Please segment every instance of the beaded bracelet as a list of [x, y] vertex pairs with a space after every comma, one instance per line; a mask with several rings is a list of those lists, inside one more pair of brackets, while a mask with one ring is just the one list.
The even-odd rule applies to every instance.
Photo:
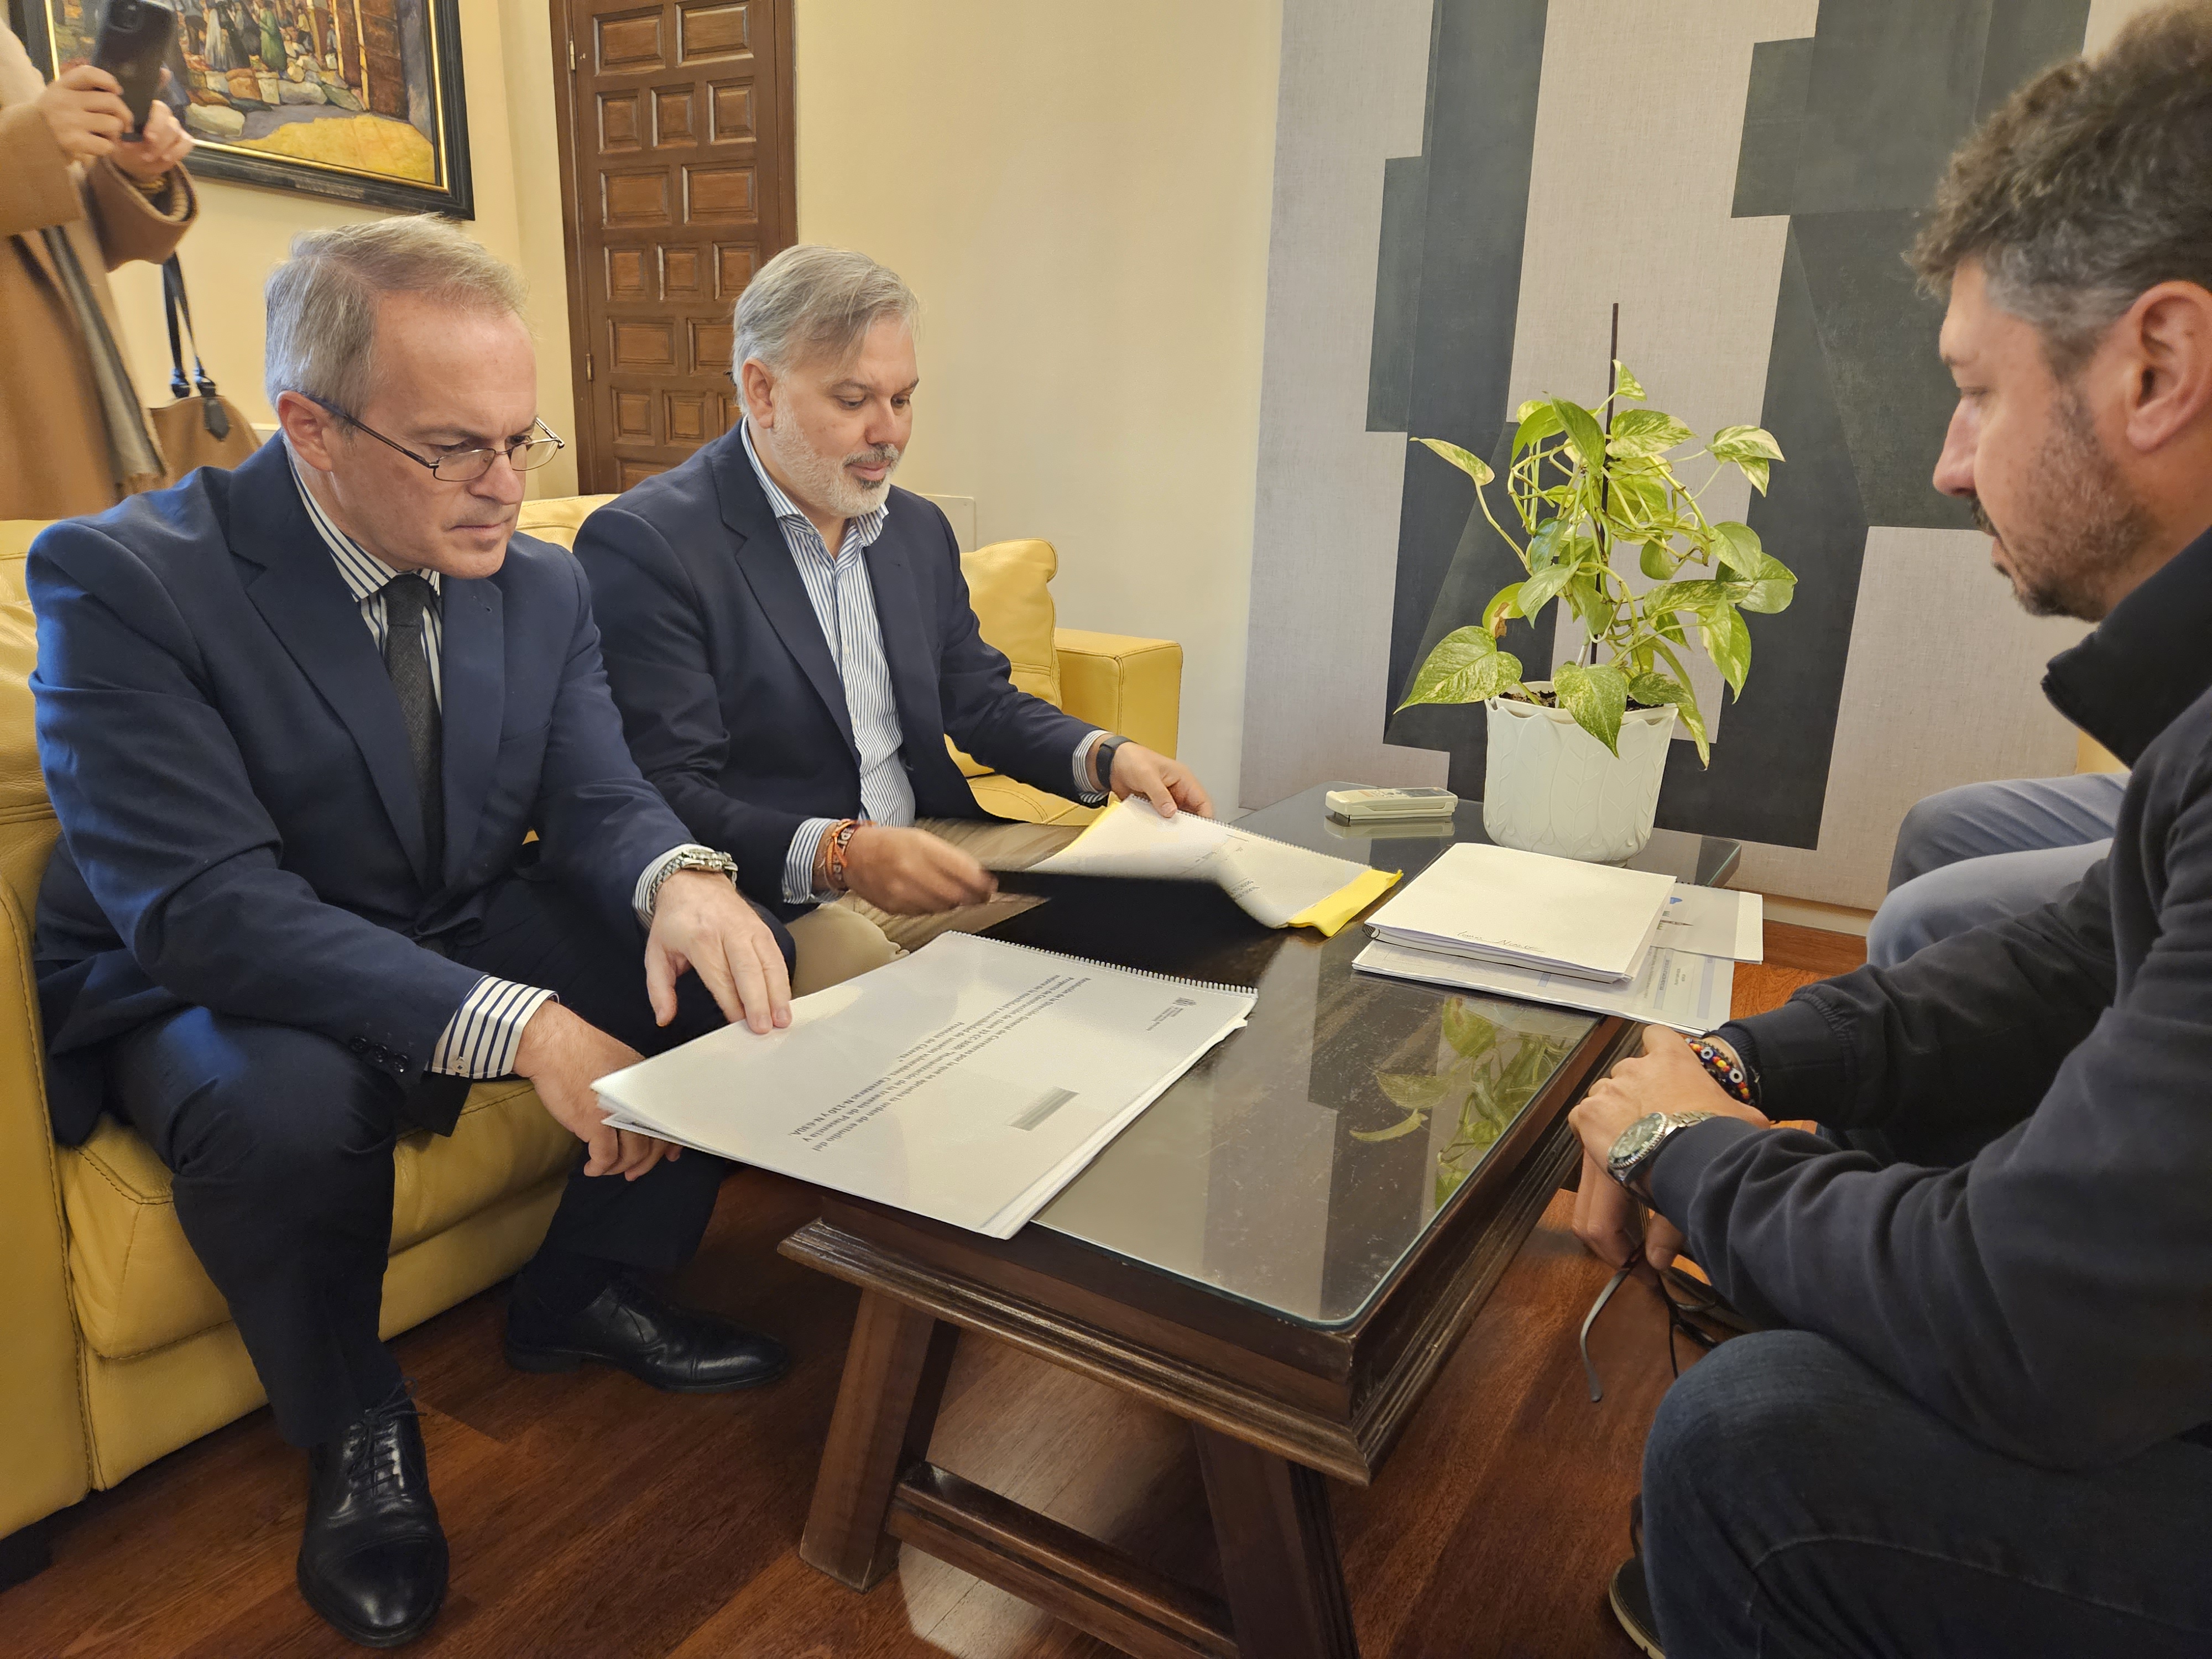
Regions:
[[823, 844], [827, 850], [826, 875], [830, 890], [839, 892], [849, 891], [846, 865], [849, 845], [860, 823], [859, 820], [845, 819], [833, 825], [824, 833]]
[[1710, 1034], [1689, 1039], [1690, 1048], [1717, 1083], [1733, 1098], [1747, 1106], [1757, 1108], [1757, 1077], [1739, 1060], [1734, 1059]]

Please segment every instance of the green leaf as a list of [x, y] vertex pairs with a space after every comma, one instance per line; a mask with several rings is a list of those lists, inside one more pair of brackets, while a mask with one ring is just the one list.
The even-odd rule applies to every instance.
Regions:
[[1512, 443], [1512, 453], [1517, 456], [1529, 447], [1559, 433], [1561, 428], [1558, 414], [1549, 401], [1532, 399], [1522, 405], [1516, 414], [1517, 426]]
[[1770, 614], [1785, 610], [1793, 598], [1796, 583], [1794, 574], [1771, 556], [1761, 553], [1748, 581], [1735, 585], [1747, 589], [1737, 601], [1741, 608], [1761, 614]]
[[1617, 359], [1613, 362], [1615, 380], [1614, 392], [1617, 397], [1641, 401], [1646, 397], [1645, 389], [1623, 362]]
[[1643, 600], [1647, 617], [1686, 611], [1704, 621], [1711, 621], [1732, 610], [1747, 588], [1747, 584], [1701, 578], [1668, 582], [1647, 591]]
[[1627, 682], [1619, 670], [1602, 664], [1588, 667], [1568, 662], [1554, 669], [1553, 685], [1560, 705], [1585, 730], [1618, 756], [1618, 735], [1627, 698]]
[[1662, 521], [1671, 526], [1668, 492], [1664, 480], [1654, 474], [1639, 472], [1615, 473], [1612, 478], [1607, 513], [1631, 532], [1647, 532]]
[[1436, 1109], [1451, 1094], [1467, 1085], [1465, 1072], [1449, 1072], [1443, 1075], [1376, 1073], [1374, 1079], [1385, 1095], [1403, 1110], [1417, 1113]]
[[1413, 1133], [1425, 1125], [1426, 1114], [1414, 1111], [1396, 1125], [1379, 1131], [1351, 1131], [1351, 1138], [1357, 1140], [1371, 1143], [1392, 1140]]
[[1671, 577], [1680, 567], [1680, 560], [1665, 544], [1656, 542], [1646, 542], [1639, 553], [1638, 568], [1646, 576], [1662, 580]]
[[1622, 458], [1656, 456], [1695, 437], [1689, 426], [1669, 415], [1650, 409], [1632, 409], [1619, 411], [1614, 418], [1607, 444], [1609, 453]]
[[1595, 574], [1585, 568], [1578, 572], [1565, 591], [1565, 596], [1589, 634], [1595, 637], [1602, 637], [1612, 627], [1617, 609], [1616, 604], [1605, 595]]
[[1713, 617], [1699, 616], [1699, 632], [1707, 652], [1739, 698], [1749, 667], [1751, 643], [1747, 625], [1732, 605]]
[[1756, 576], [1759, 560], [1765, 556], [1759, 536], [1747, 525], [1735, 521], [1722, 521], [1712, 526], [1714, 546], [1720, 565], [1748, 578]]
[[1476, 1012], [1464, 999], [1455, 997], [1446, 1000], [1442, 1013], [1443, 1033], [1452, 1048], [1468, 1060], [1477, 1059], [1497, 1042], [1498, 1030], [1494, 1023]]
[[1485, 631], [1496, 638], [1502, 619], [1521, 615], [1516, 603], [1523, 584], [1516, 583], [1500, 590], [1486, 605], [1483, 613], [1481, 625]]
[[1499, 650], [1487, 627], [1462, 627], [1442, 639], [1418, 672], [1400, 708], [1422, 704], [1458, 704], [1486, 701], [1521, 680], [1520, 659]]
[[1680, 680], [1655, 672], [1638, 676], [1630, 680], [1630, 696], [1638, 703], [1648, 708], [1673, 705], [1697, 745], [1701, 763], [1709, 765], [1709, 748], [1705, 726], [1692, 688]]
[[1716, 434], [1708, 447], [1709, 451], [1717, 459], [1730, 462], [1759, 459], [1778, 462], [1785, 459], [1771, 434], [1757, 427], [1739, 425], [1724, 428]]
[[1730, 426], [1716, 434], [1707, 448], [1717, 461], [1736, 464], [1753, 488], [1765, 495], [1769, 481], [1769, 463], [1784, 459], [1771, 434], [1761, 428], [1747, 426]]
[[1579, 568], [1576, 562], [1564, 561], [1549, 564], [1535, 571], [1521, 585], [1517, 604], [1522, 616], [1530, 619], [1560, 592], [1577, 574]]
[[1584, 466], [1595, 469], [1603, 465], [1605, 445], [1603, 432], [1593, 413], [1581, 406], [1564, 399], [1553, 398], [1551, 404], [1560, 422], [1568, 447]]
[[1566, 520], [1555, 518], [1540, 525], [1533, 534], [1525, 555], [1525, 562], [1532, 573], [1553, 564], [1559, 556], [1560, 538], [1567, 526]]
[[1426, 447], [1468, 473], [1479, 487], [1491, 482], [1494, 476], [1493, 470], [1486, 462], [1460, 446], [1439, 440], [1420, 438], [1410, 440]]

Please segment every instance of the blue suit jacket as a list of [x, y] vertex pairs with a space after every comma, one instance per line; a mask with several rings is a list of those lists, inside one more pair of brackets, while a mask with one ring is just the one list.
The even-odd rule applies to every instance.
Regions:
[[605, 681], [585, 581], [562, 550], [518, 535], [494, 577], [442, 583], [444, 861], [431, 868], [399, 703], [359, 609], [307, 515], [281, 439], [231, 472], [203, 469], [177, 486], [45, 531], [32, 546], [26, 577], [40, 624], [35, 693], [40, 756], [62, 832], [40, 897], [37, 951], [56, 1133], [68, 1143], [88, 1134], [100, 1107], [98, 1045], [147, 1019], [189, 1004], [320, 1032], [413, 1085], [450, 1018], [482, 975], [439, 953], [438, 942], [470, 927], [535, 828], [542, 872], [568, 884], [626, 936], [635, 930], [631, 890], [643, 867], [688, 836], [630, 758]]
[[[611, 684], [633, 753], [698, 842], [728, 851], [739, 861], [741, 885], [765, 904], [781, 907], [783, 864], [793, 835], [806, 818], [860, 815], [860, 762], [841, 679], [791, 552], [735, 428], [674, 469], [647, 479], [586, 520], [574, 549], [591, 581]], [[981, 638], [949, 523], [932, 502], [894, 487], [886, 525], [865, 555], [903, 736], [902, 756], [921, 817], [987, 817], [944, 745], [946, 734], [984, 763], [1049, 792], [1068, 793], [1075, 748], [1091, 728], [1013, 686], [1006, 658]]]

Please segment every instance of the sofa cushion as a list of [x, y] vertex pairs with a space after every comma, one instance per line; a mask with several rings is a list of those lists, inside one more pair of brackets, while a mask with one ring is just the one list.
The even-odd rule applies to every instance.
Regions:
[[595, 495], [525, 501], [520, 510], [517, 530], [573, 550], [575, 537], [585, 519], [599, 507], [615, 499], [612, 495]]
[[[229, 1312], [188, 1244], [175, 1215], [168, 1171], [134, 1131], [105, 1116], [82, 1147], [59, 1150], [58, 1164], [69, 1226], [71, 1287], [84, 1340], [94, 1352], [113, 1360], [145, 1353], [228, 1322]], [[450, 1139], [420, 1132], [403, 1136], [397, 1147], [392, 1252], [433, 1237], [502, 1198], [526, 1190], [574, 1164], [579, 1144], [550, 1119], [527, 1084], [509, 1080], [473, 1088]]]
[[[1054, 642], [1054, 608], [1048, 583], [1057, 572], [1057, 553], [1049, 543], [1036, 538], [994, 543], [961, 555], [962, 569], [983, 640], [1009, 658], [1012, 681], [1018, 688], [1060, 708], [1061, 689], [1058, 655]], [[972, 781], [990, 775], [992, 769], [967, 755], [948, 738], [946, 746], [963, 773]]]
[[961, 555], [961, 566], [983, 639], [1009, 659], [1015, 685], [1060, 708], [1061, 690], [1054, 632], [1054, 607], [1048, 584], [1057, 571], [1057, 554], [1051, 544], [1038, 538], [994, 543]]

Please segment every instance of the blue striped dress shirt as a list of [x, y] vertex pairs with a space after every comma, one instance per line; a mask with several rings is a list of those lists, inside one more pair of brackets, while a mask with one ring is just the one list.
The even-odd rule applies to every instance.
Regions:
[[[512, 1073], [526, 1024], [554, 993], [488, 975], [483, 977], [455, 1012], [434, 1047], [426, 1069], [437, 1073], [488, 1079]], [[385, 586], [404, 573], [367, 551], [336, 525], [300, 476], [295, 463], [295, 474], [306, 509], [355, 601], [380, 655], [384, 653], [388, 626]], [[442, 707], [442, 584], [440, 572], [418, 570], [431, 588], [434, 601], [424, 611], [423, 639], [434, 699]], [[686, 843], [652, 860], [638, 878], [632, 900], [641, 926], [650, 926], [651, 915], [646, 900], [662, 866], [683, 853], [708, 850]]]
[[[774, 480], [757, 453], [748, 418], [740, 428], [743, 447], [791, 552], [842, 683], [860, 762], [861, 816], [871, 823], [911, 826], [916, 816], [912, 785], [899, 758], [903, 738], [863, 551], [879, 537], [888, 517], [890, 502], [847, 521], [842, 544], [833, 556], [817, 526]], [[784, 899], [792, 904], [832, 899], [837, 895], [815, 891], [812, 876], [822, 836], [840, 820], [818, 817], [803, 822], [789, 846], [784, 869]], [[1091, 750], [1108, 734], [1093, 730], [1077, 745], [1073, 763], [1078, 797], [1096, 801], [1104, 797], [1091, 793], [1086, 768]]]

